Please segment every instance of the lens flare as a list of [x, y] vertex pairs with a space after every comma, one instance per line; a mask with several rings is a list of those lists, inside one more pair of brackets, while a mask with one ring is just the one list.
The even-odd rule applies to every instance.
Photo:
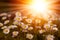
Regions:
[[37, 12], [42, 12], [42, 13], [47, 10], [47, 2], [44, 0], [33, 0], [33, 2], [31, 6], [29, 7], [31, 8]]
[[26, 1], [20, 0], [24, 2], [24, 3], [19, 2], [21, 3], [19, 7], [21, 12], [25, 15], [32, 15], [33, 18], [33, 16], [36, 17], [42, 18], [48, 20], [52, 17], [53, 17], [54, 13], [55, 14], [57, 8], [58, 11], [59, 7], [58, 4], [58, 0], [29, 0], [31, 1], [27, 0], [28, 1], [24, 0]]
[[36, 16], [44, 18], [49, 18], [48, 11], [49, 11], [48, 7], [48, 3], [49, 4], [47, 0], [33, 0], [31, 4], [31, 6], [30, 4], [28, 8], [32, 9], [31, 10], [30, 12], [32, 13], [32, 16]]

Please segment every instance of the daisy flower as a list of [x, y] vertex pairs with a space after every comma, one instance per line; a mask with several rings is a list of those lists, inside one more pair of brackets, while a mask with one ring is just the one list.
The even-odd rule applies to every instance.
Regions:
[[23, 19], [20, 17], [15, 17], [14, 20], [17, 21], [21, 21]]
[[3, 23], [0, 23], [0, 27], [3, 26]]
[[54, 40], [55, 37], [52, 35], [47, 35], [46, 38], [46, 40]]
[[22, 28], [25, 24], [23, 22], [20, 23], [20, 24]]
[[31, 39], [33, 39], [34, 36], [31, 34], [26, 34], [26, 38]]
[[24, 29], [28, 29], [28, 25], [23, 25], [22, 28]]
[[14, 37], [18, 36], [19, 32], [17, 31], [13, 31], [12, 33], [12, 37]]
[[27, 24], [28, 23], [32, 23], [32, 19], [26, 19]]
[[28, 30], [22, 30], [22, 32], [28, 32]]
[[7, 17], [2, 17], [2, 21], [3, 20], [7, 19]]
[[33, 27], [29, 27], [28, 30], [33, 30]]
[[5, 34], [9, 34], [10, 30], [7, 28], [3, 30], [4, 35]]
[[13, 29], [18, 27], [15, 25], [11, 25], [7, 27], [10, 29]]
[[13, 23], [14, 25], [18, 25], [20, 23], [18, 21], [14, 21]]
[[8, 26], [4, 26], [0, 29], [6, 29], [7, 27]]
[[39, 30], [40, 35], [41, 34], [47, 31], [43, 30]]
[[53, 30], [58, 31], [58, 28], [57, 27], [53, 27]]
[[44, 24], [44, 28], [46, 29], [50, 29], [51, 27], [51, 25], [49, 24]]
[[9, 20], [7, 20], [3, 23], [6, 24], [10, 23], [9, 22]]
[[21, 15], [21, 13], [19, 12], [17, 12], [15, 13], [16, 17], [22, 16]]

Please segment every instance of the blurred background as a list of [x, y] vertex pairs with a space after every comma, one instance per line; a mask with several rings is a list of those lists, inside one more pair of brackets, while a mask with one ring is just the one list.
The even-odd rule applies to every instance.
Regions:
[[[20, 4], [26, 5], [24, 4], [30, 4], [28, 3], [33, 1], [31, 0], [0, 0], [0, 12], [5, 12], [14, 10], [18, 10], [20, 6], [23, 6], [21, 5]], [[51, 9], [56, 10], [54, 11], [58, 14], [60, 14], [59, 10], [60, 12], [60, 0], [58, 0], [52, 4], [54, 5], [52, 6], [56, 7]], [[53, 0], [51, 0], [51, 1], [52, 1]]]
[[8, 11], [17, 10], [19, 5], [20, 7], [21, 5], [19, 4], [26, 4], [30, 2], [27, 2], [32, 0], [0, 0], [0, 12], [4, 12]]
[[[18, 3], [17, 0], [0, 0], [0, 14], [2, 12], [13, 11], [11, 10], [16, 10], [16, 6], [17, 8], [16, 4]], [[14, 4], [15, 4], [15, 5], [14, 6]]]

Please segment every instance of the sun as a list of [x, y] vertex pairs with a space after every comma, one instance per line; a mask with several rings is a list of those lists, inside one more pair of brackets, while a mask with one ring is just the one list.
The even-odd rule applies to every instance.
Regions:
[[[53, 10], [53, 6], [51, 5], [53, 5], [55, 1], [53, 0], [54, 1], [48, 0], [31, 0], [31, 2], [27, 1], [29, 2], [23, 6], [24, 12], [26, 8], [26, 11], [28, 11], [27, 14], [29, 14], [33, 17], [37, 17], [42, 18], [48, 20], [52, 14], [53, 12], [52, 8]], [[24, 8], [25, 8], [25, 9], [24, 10]]]
[[41, 12], [41, 13], [47, 10], [47, 5], [46, 0], [33, 0], [33, 2], [30, 6], [30, 8], [37, 12]]
[[30, 12], [32, 13], [32, 16], [36, 16], [44, 18], [48, 18], [48, 16], [49, 16], [47, 12], [49, 11], [48, 6], [49, 2], [48, 4], [47, 0], [33, 0], [33, 3], [32, 1], [31, 6], [30, 4], [28, 8], [32, 9], [31, 10]]

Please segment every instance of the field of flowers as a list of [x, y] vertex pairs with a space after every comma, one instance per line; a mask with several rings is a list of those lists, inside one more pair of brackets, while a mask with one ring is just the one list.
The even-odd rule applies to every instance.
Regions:
[[19, 12], [15, 12], [13, 13], [0, 13], [0, 40], [60, 40], [60, 18], [52, 17], [48, 19], [50, 20], [47, 21], [42, 18], [39, 18], [28, 15], [27, 16], [25, 15], [21, 15], [23, 14]]

